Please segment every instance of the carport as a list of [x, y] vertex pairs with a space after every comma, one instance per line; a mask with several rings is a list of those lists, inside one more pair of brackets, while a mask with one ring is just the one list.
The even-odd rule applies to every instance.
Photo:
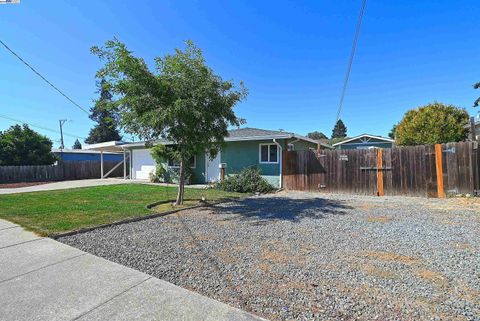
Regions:
[[[130, 152], [123, 148], [123, 144], [124, 145], [128, 143], [121, 141], [109, 141], [100, 143], [87, 145], [82, 148], [88, 150], [92, 150], [99, 151], [100, 153], [101, 180], [108, 177], [113, 171], [123, 164], [124, 179], [127, 179], [129, 175], [127, 175], [127, 160], [130, 160], [131, 158]], [[106, 173], [104, 173], [104, 160], [103, 153], [105, 152], [123, 154], [123, 160], [118, 163]]]

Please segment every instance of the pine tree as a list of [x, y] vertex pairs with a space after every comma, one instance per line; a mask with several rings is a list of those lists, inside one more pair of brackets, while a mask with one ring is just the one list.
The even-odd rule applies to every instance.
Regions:
[[72, 149], [82, 149], [82, 146], [79, 140], [77, 139], [76, 139], [72, 147]]
[[343, 138], [347, 136], [347, 129], [345, 125], [341, 119], [339, 119], [335, 125], [332, 131], [332, 135], [331, 137], [332, 139], [337, 138]]
[[97, 85], [99, 88], [100, 98], [95, 101], [95, 106], [90, 109], [91, 113], [90, 118], [97, 123], [90, 131], [89, 135], [85, 141], [88, 144], [92, 144], [110, 141], [118, 141], [122, 139], [117, 128], [118, 123], [114, 112], [109, 108], [112, 96], [107, 87], [107, 82], [102, 79]]

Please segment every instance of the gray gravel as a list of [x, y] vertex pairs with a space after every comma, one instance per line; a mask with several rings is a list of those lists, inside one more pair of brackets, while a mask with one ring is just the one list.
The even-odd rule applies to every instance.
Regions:
[[166, 280], [175, 284], [270, 319], [368, 320], [480, 320], [480, 200], [452, 199], [447, 200], [392, 197], [369, 197], [291, 192], [251, 198], [240, 202], [224, 204], [213, 207], [185, 211], [168, 216], [101, 229], [60, 239], [65, 243]]

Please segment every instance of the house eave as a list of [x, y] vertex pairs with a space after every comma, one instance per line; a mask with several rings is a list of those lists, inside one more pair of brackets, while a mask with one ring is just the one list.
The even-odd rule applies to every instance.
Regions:
[[394, 143], [395, 141], [392, 139], [386, 138], [386, 137], [371, 135], [367, 134], [363, 134], [361, 135], [360, 135], [353, 137], [341, 142], [333, 144], [332, 146], [334, 147], [339, 146], [344, 144], [355, 140], [360, 138], [365, 137], [381, 140], [384, 142]]

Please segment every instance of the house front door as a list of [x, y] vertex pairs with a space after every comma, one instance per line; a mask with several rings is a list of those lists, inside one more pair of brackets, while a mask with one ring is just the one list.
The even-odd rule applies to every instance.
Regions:
[[208, 183], [217, 182], [220, 178], [220, 167], [219, 169], [220, 161], [220, 152], [219, 152], [214, 159], [210, 159], [210, 154], [208, 153], [207, 152], [205, 156], [206, 160], [206, 182]]

